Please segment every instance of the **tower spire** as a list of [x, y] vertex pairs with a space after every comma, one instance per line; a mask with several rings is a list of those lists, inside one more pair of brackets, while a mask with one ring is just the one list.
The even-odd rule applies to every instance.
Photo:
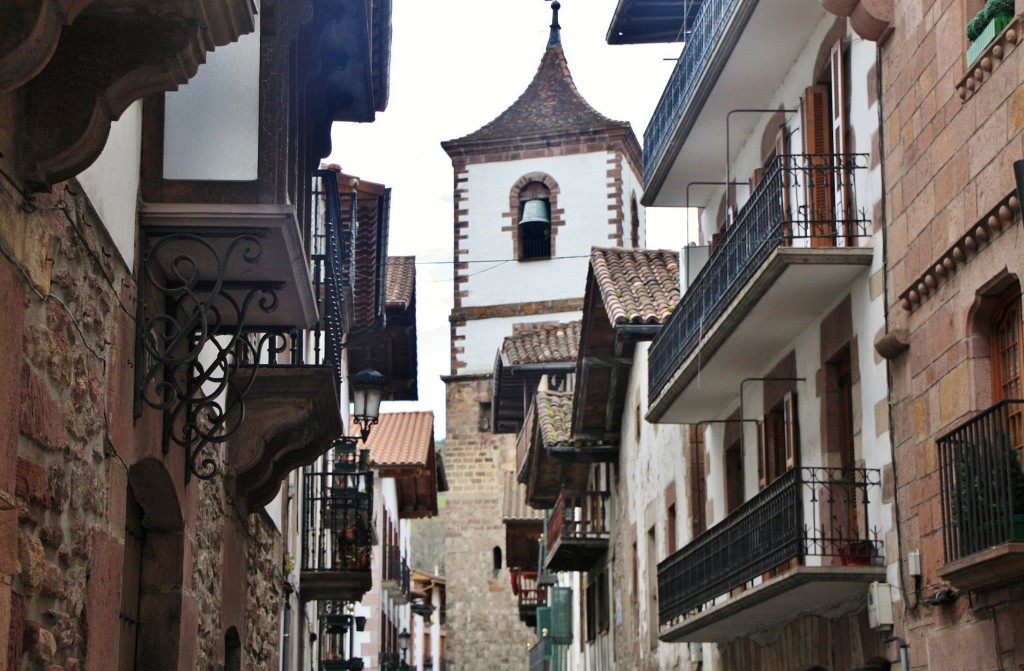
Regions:
[[560, 4], [558, 0], [554, 0], [551, 5], [553, 13], [552, 22], [550, 26], [550, 34], [547, 46], [549, 48], [561, 46], [560, 35], [560, 27], [558, 19], [558, 12], [560, 8]]

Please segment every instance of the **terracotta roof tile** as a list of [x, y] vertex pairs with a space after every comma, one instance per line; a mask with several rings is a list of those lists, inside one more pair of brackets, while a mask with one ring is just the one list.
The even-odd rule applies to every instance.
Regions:
[[572, 417], [572, 392], [538, 391], [536, 398], [536, 410], [542, 441], [545, 448], [570, 444]]
[[388, 264], [386, 290], [386, 303], [391, 304], [403, 304], [407, 305], [411, 303], [414, 295], [415, 285], [415, 256], [388, 256]]
[[526, 485], [517, 482], [516, 475], [507, 471], [504, 475], [504, 484], [502, 496], [502, 516], [504, 522], [515, 521], [523, 521], [544, 520], [544, 511], [532, 508], [526, 503], [527, 493]]
[[506, 365], [538, 364], [560, 362], [574, 362], [578, 354], [581, 326], [581, 321], [566, 322], [523, 331], [512, 336], [506, 337], [502, 346], [501, 353]]
[[[373, 427], [364, 447], [369, 448], [372, 461], [378, 466], [413, 466], [423, 468], [427, 466], [430, 451], [433, 445], [433, 411], [414, 412], [381, 413], [378, 424]], [[358, 435], [358, 426], [353, 425], [348, 435]]]
[[677, 251], [615, 248], [594, 248], [591, 252], [591, 268], [611, 323], [616, 324], [664, 324], [680, 300], [679, 259]]

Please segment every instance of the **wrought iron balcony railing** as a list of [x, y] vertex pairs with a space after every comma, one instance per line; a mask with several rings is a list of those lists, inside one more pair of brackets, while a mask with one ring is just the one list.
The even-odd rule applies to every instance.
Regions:
[[[354, 272], [354, 252], [357, 208], [356, 193], [341, 194], [338, 189], [338, 173], [333, 170], [317, 170], [314, 175], [309, 264], [320, 320], [313, 329], [303, 330], [295, 328], [282, 331], [270, 331], [252, 335], [253, 348], [245, 350], [243, 363], [249, 365], [263, 357], [259, 365], [276, 367], [327, 366], [333, 371], [336, 384], [340, 387], [342, 381], [341, 356], [346, 325], [346, 304], [351, 301]], [[348, 218], [348, 226], [343, 225]]]
[[397, 597], [404, 601], [408, 600], [410, 593], [411, 572], [406, 557], [402, 555], [399, 547], [391, 544], [384, 547], [383, 553], [384, 561], [382, 569], [382, 579], [385, 590], [389, 592], [393, 598]]
[[369, 572], [372, 553], [372, 511], [373, 473], [368, 470], [338, 470], [333, 465], [333, 459], [325, 458], [320, 461], [318, 470], [309, 469], [304, 473], [305, 501], [303, 516], [304, 541], [300, 568], [304, 572], [328, 573], [347, 572]]
[[1005, 400], [996, 404], [937, 440], [941, 486], [941, 498], [945, 559], [947, 563], [1011, 541], [1024, 541], [1024, 472], [1021, 465], [1021, 449], [1024, 436], [1024, 400]]
[[667, 148], [676, 124], [694, 95], [698, 84], [708, 71], [712, 53], [721, 42], [727, 28], [742, 0], [704, 0], [694, 19], [682, 50], [660, 100], [644, 134], [644, 181], [649, 184], [655, 169], [661, 160]]
[[578, 540], [587, 541], [609, 539], [608, 521], [609, 517], [607, 506], [610, 493], [599, 491], [581, 491], [563, 490], [547, 522], [546, 529], [547, 547], [549, 555], [559, 542]]
[[660, 563], [658, 567], [659, 616], [662, 625], [689, 616], [731, 590], [751, 583], [762, 575], [794, 560], [804, 564], [809, 557], [824, 558], [832, 556], [839, 565], [870, 565], [879, 555], [879, 542], [868, 517], [869, 493], [880, 486], [880, 471], [872, 469], [848, 469], [812, 467], [792, 469], [740, 506], [724, 520]]
[[851, 246], [871, 235], [864, 213], [857, 211], [855, 171], [866, 168], [866, 155], [795, 154], [776, 157], [731, 225], [725, 231], [706, 264], [683, 295], [677, 307], [653, 342], [649, 354], [649, 397], [654, 398], [662, 391], [674, 372], [699, 344], [701, 336], [710, 329], [774, 250], [782, 246], [824, 247]]

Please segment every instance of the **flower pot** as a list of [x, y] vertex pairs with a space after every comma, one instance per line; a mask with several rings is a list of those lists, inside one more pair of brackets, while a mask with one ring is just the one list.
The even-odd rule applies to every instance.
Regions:
[[967, 53], [967, 63], [971, 66], [978, 59], [988, 46], [1003, 30], [1010, 22], [1014, 18], [1010, 15], [1001, 14], [992, 18], [975, 41], [971, 43]]
[[869, 566], [874, 556], [874, 546], [871, 541], [863, 540], [858, 540], [844, 544], [839, 547], [839, 554], [841, 566]]

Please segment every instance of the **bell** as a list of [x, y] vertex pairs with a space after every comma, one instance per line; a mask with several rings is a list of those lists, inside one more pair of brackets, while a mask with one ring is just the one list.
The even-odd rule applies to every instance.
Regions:
[[523, 205], [522, 216], [520, 221], [520, 225], [524, 225], [532, 223], [537, 223], [550, 224], [550, 218], [548, 210], [549, 205], [547, 201], [539, 199], [524, 201]]

